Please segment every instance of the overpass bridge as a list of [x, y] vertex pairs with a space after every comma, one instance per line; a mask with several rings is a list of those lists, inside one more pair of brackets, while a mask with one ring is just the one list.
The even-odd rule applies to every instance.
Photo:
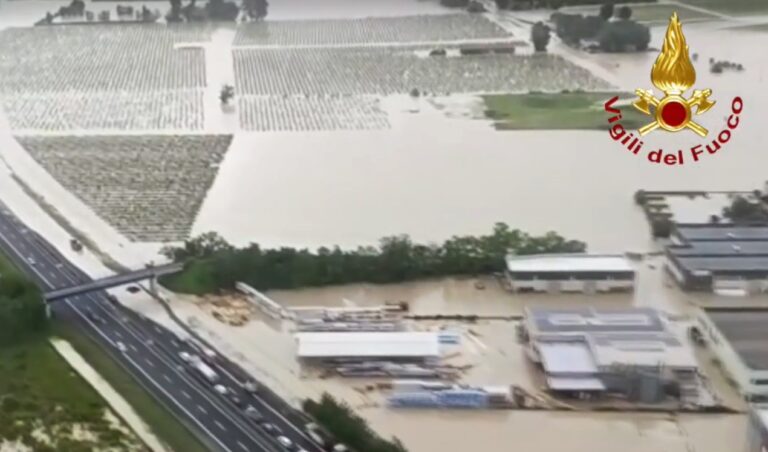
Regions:
[[182, 270], [184, 265], [183, 263], [173, 263], [160, 266], [154, 266], [132, 272], [124, 273], [64, 288], [60, 288], [52, 290], [44, 294], [44, 297], [47, 302], [54, 302], [69, 297], [110, 288], [127, 284], [147, 279], [152, 279], [164, 275], [178, 272]]

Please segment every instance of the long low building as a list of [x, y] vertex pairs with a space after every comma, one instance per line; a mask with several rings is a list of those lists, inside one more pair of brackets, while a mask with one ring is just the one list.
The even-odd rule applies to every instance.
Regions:
[[666, 268], [682, 288], [688, 290], [723, 291], [736, 291], [742, 293], [759, 293], [768, 291], [768, 225], [738, 225], [726, 224], [696, 225], [676, 224], [671, 235], [671, 243], [666, 249]]
[[752, 309], [712, 309], [705, 309], [699, 319], [710, 348], [714, 352], [724, 369], [736, 384], [745, 398], [755, 401], [768, 402], [768, 342], [768, 310]]
[[297, 354], [300, 359], [315, 361], [371, 361], [376, 360], [421, 362], [439, 359], [440, 353], [439, 334], [427, 332], [309, 332], [295, 334], [298, 346]]
[[543, 254], [525, 256], [509, 255], [506, 260], [507, 268], [506, 275], [510, 289], [515, 292], [579, 292], [590, 293], [633, 290], [635, 281], [635, 270], [627, 258], [621, 255], [579, 254]]

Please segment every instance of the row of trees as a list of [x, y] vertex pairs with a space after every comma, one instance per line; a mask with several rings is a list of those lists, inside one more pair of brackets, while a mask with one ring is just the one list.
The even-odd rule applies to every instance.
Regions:
[[615, 9], [613, 3], [605, 3], [601, 7], [598, 15], [565, 14], [557, 12], [551, 16], [551, 20], [555, 25], [556, 34], [566, 43], [570, 45], [579, 46], [582, 40], [592, 40], [597, 42], [601, 50], [607, 52], [619, 52], [631, 50], [642, 51], [646, 50], [650, 42], [650, 31], [648, 27], [631, 20], [632, 10], [628, 5]]
[[327, 393], [323, 393], [319, 403], [307, 398], [303, 403], [303, 410], [314, 418], [317, 423], [323, 427], [337, 439], [355, 451], [366, 452], [408, 452], [396, 437], [391, 441], [385, 440], [372, 430], [366, 421], [356, 414], [347, 404], [337, 401]]
[[[558, 9], [565, 6], [575, 6], [600, 4], [605, 0], [495, 0], [497, 8], [501, 10], [520, 10], [539, 9], [543, 8], [548, 9]], [[657, 0], [638, 0], [634, 2], [654, 2]]]
[[[224, 0], [209, 0], [207, 4], [202, 8], [196, 6], [196, 0], [191, 0], [186, 6], [182, 6], [182, 0], [170, 0], [171, 9], [165, 19], [169, 22], [180, 22], [185, 21], [189, 22], [214, 21], [235, 21], [240, 13], [240, 9], [235, 2], [228, 2]], [[246, 19], [253, 20], [262, 20], [267, 16], [268, 8], [268, 0], [242, 0], [242, 10]]]
[[189, 261], [183, 272], [165, 277], [162, 282], [175, 291], [191, 293], [203, 293], [233, 289], [236, 282], [242, 281], [260, 290], [293, 288], [362, 282], [379, 283], [392, 283], [424, 278], [452, 275], [476, 275], [504, 271], [507, 253], [528, 254], [570, 252], [582, 252], [587, 248], [583, 242], [565, 239], [553, 231], [541, 236], [533, 236], [498, 222], [490, 235], [453, 237], [442, 244], [416, 244], [406, 235], [382, 238], [379, 247], [361, 247], [352, 251], [322, 247], [316, 252], [285, 247], [277, 249], [262, 249], [257, 243], [241, 249], [234, 248], [215, 233], [208, 233], [185, 242], [182, 246], [165, 248], [162, 254], [175, 261]]
[[30, 337], [38, 335], [46, 331], [48, 323], [45, 303], [42, 295], [38, 288], [31, 282], [18, 273], [8, 265], [4, 265], [0, 255], [0, 346], [10, 345]]

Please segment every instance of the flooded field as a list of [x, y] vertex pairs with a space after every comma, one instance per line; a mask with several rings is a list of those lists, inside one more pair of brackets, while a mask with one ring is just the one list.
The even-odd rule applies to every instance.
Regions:
[[[600, 131], [495, 131], [491, 122], [437, 111], [428, 100], [389, 99], [391, 131], [238, 134], [198, 218], [194, 232], [216, 230], [235, 243], [255, 241], [265, 245], [300, 245], [312, 247], [333, 244], [349, 247], [372, 243], [385, 234], [407, 233], [419, 241], [441, 240], [455, 234], [481, 233], [498, 220], [535, 233], [553, 229], [569, 237], [587, 241], [592, 250], [605, 251], [652, 248], [641, 212], [632, 202], [632, 194], [639, 188], [658, 190], [689, 189], [749, 190], [762, 187], [766, 173], [753, 162], [762, 160], [760, 112], [768, 108], [765, 59], [751, 47], [768, 43], [768, 33], [720, 30], [720, 23], [686, 25], [686, 32], [692, 51], [697, 53], [697, 87], [713, 88], [716, 106], [700, 119], [701, 124], [713, 131], [722, 129], [734, 95], [742, 96], [745, 104], [741, 125], [721, 152], [681, 166], [665, 167], [632, 155]], [[572, 58], [627, 91], [651, 87], [649, 75], [656, 51], [641, 55], [576, 55]], [[693, 133], [667, 134], [658, 133], [647, 138], [668, 150], [687, 149], [700, 141]], [[710, 74], [709, 58], [733, 60], [746, 66], [743, 73]], [[652, 45], [659, 46], [663, 29], [654, 28]]]

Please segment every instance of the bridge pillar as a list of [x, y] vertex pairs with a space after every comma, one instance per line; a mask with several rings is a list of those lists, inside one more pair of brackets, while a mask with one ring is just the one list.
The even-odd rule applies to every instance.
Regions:
[[157, 288], [157, 279], [158, 278], [154, 277], [150, 279], [150, 292], [155, 295], [158, 295]]

